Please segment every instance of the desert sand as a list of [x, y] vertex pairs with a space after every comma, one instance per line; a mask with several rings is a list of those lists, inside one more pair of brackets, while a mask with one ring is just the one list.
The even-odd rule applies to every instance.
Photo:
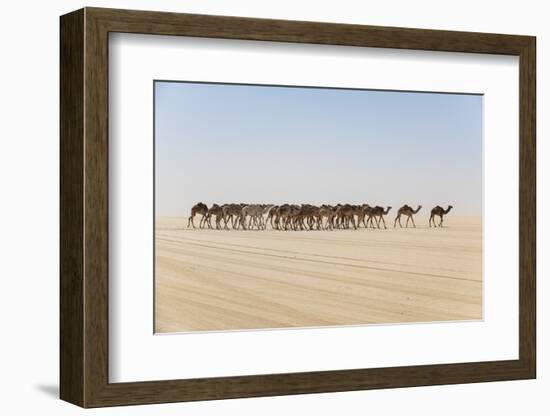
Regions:
[[[370, 229], [323, 231], [222, 231], [186, 228], [187, 218], [162, 217], [156, 220], [155, 327], [156, 332], [218, 331], [230, 330], [445, 321], [482, 319], [482, 223], [480, 217], [460, 217], [451, 215], [445, 216], [445, 228], [429, 229], [427, 218], [416, 217], [417, 228], [377, 230]], [[388, 215], [388, 225], [394, 218]]]

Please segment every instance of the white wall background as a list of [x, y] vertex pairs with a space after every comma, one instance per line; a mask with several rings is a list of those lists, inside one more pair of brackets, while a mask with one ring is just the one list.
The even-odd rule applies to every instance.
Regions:
[[540, 215], [548, 205], [543, 199], [543, 189], [550, 170], [541, 166], [550, 163], [550, 147], [545, 141], [544, 120], [546, 103], [550, 97], [546, 74], [550, 69], [546, 63], [550, 53], [550, 30], [545, 2], [532, 0], [510, 2], [493, 0], [484, 2], [467, 0], [449, 2], [397, 0], [391, 2], [358, 0], [322, 1], [273, 0], [261, 2], [250, 0], [217, 1], [213, 0], [160, 0], [83, 1], [54, 0], [47, 2], [21, 0], [17, 2], [5, 2], [0, 19], [2, 58], [0, 66], [0, 139], [3, 145], [0, 155], [0, 183], [2, 194], [0, 209], [0, 321], [2, 330], [0, 348], [0, 409], [2, 414], [77, 414], [83, 410], [57, 400], [58, 390], [58, 120], [59, 54], [58, 16], [83, 6], [96, 6], [303, 20], [537, 35], [538, 39], [538, 126], [539, 202], [538, 250], [539, 360], [537, 380], [299, 396], [146, 406], [87, 411], [88, 414], [198, 415], [365, 414], [447, 415], [482, 414], [515, 414], [544, 415], [550, 408], [550, 362], [544, 353], [549, 331], [544, 332], [546, 303], [550, 298], [543, 276], [543, 239], [548, 238], [550, 224]]

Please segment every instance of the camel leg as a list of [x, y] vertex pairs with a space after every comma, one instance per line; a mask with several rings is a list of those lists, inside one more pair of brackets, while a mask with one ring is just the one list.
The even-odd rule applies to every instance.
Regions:
[[394, 222], [394, 228], [396, 228], [396, 224], [398, 220], [399, 218], [400, 220], [400, 215], [398, 214], [395, 219]]
[[411, 216], [410, 218], [412, 222], [414, 228], [416, 228], [415, 222], [414, 221], [414, 217]]
[[[400, 226], [401, 229], [402, 227], [401, 218], [401, 214], [399, 214], [397, 218], [398, 222]], [[394, 223], [394, 227], [395, 229], [395, 225]]]
[[429, 221], [429, 227], [431, 228], [432, 227], [432, 223], [433, 215], [431, 215]]
[[407, 216], [406, 227], [407, 228], [408, 228], [408, 224], [410, 219], [411, 219], [411, 216]]
[[203, 214], [199, 224], [199, 228], [202, 229], [205, 222], [205, 218], [206, 216], [204, 215]]
[[381, 218], [381, 222], [382, 221], [384, 225], [384, 229], [388, 229], [387, 228], [383, 215]]
[[193, 222], [194, 217], [193, 213], [188, 219], [188, 227], [189, 229], [189, 225], [190, 223], [193, 227], [194, 228], [195, 228], [194, 221]]
[[441, 215], [440, 218], [440, 222], [439, 227], [442, 227], [443, 221], [443, 215]]

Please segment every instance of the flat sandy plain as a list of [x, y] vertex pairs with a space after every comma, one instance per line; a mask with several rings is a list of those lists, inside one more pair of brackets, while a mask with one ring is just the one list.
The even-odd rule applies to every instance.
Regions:
[[482, 223], [480, 217], [458, 217], [451, 214], [445, 218], [445, 228], [429, 229], [427, 219], [416, 217], [417, 228], [377, 230], [372, 229], [325, 231], [222, 231], [186, 228], [187, 218], [162, 217], [156, 219], [155, 332], [211, 331], [295, 327], [305, 327], [482, 319]]

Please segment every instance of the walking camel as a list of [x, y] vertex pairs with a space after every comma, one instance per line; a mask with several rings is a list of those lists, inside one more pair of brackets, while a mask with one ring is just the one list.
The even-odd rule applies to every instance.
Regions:
[[[230, 204], [224, 204], [222, 207], [224, 219], [224, 229], [229, 230], [228, 223], [230, 222], [233, 229], [239, 229], [239, 226], [242, 225], [242, 209], [248, 204], [236, 203]], [[243, 230], [245, 227], [243, 225]]]
[[371, 227], [374, 228], [373, 222], [373, 218], [376, 220], [377, 228], [380, 228], [380, 221], [382, 221], [384, 226], [384, 229], [387, 229], [386, 224], [384, 218], [384, 216], [388, 214], [392, 207], [390, 206], [387, 207], [386, 211], [384, 211], [384, 208], [380, 206], [375, 206], [375, 207], [369, 210], [367, 214], [369, 216], [367, 220], [367, 226], [370, 220]]
[[357, 227], [354, 216], [356, 212], [356, 207], [350, 204], [345, 204], [343, 205], [339, 205], [336, 211], [336, 224], [337, 228], [349, 229], [350, 221], [356, 231]]
[[413, 211], [412, 207], [409, 206], [405, 204], [405, 205], [400, 208], [397, 212], [397, 215], [394, 221], [394, 229], [396, 226], [397, 221], [402, 229], [402, 225], [400, 220], [402, 215], [407, 216], [406, 227], [407, 229], [408, 227], [409, 220], [411, 220], [414, 228], [416, 228], [415, 222], [414, 221], [413, 214], [417, 214], [422, 207], [420, 204], [417, 209]]
[[193, 206], [191, 210], [191, 214], [188, 219], [188, 222], [187, 227], [189, 228], [190, 224], [195, 228], [196, 228], [193, 220], [196, 215], [199, 214], [202, 216], [201, 220], [198, 227], [202, 228], [204, 222], [208, 211], [208, 207], [205, 203], [199, 202]]
[[432, 221], [434, 227], [438, 227], [437, 226], [435, 222], [435, 216], [439, 216], [440, 218], [440, 222], [438, 226], [442, 228], [443, 220], [443, 216], [449, 213], [449, 212], [453, 207], [452, 205], [448, 205], [448, 207], [446, 210], [439, 206], [434, 207], [431, 211], [429, 222], [430, 228], [432, 225]]
[[216, 226], [217, 231], [218, 230], [222, 229], [221, 224], [221, 220], [224, 219], [223, 208], [217, 204], [213, 204], [207, 212], [204, 222], [207, 223], [208, 228], [212, 229], [211, 219], [214, 215], [216, 218], [215, 222]]
[[[322, 229], [327, 230], [333, 230], [334, 226], [334, 219], [336, 215], [336, 208], [330, 205], [323, 204], [319, 209], [319, 220], [321, 228]], [[327, 218], [327, 221], [326, 226], [323, 226], [323, 218]]]

